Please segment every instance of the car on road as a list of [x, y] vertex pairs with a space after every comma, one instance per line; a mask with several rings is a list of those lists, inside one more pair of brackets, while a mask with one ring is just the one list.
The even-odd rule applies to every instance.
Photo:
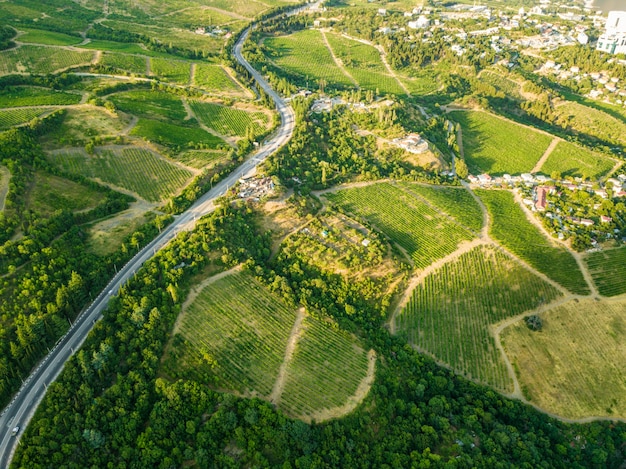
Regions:
[[20, 428], [19, 426], [15, 426], [12, 431], [12, 436], [16, 436], [19, 432]]

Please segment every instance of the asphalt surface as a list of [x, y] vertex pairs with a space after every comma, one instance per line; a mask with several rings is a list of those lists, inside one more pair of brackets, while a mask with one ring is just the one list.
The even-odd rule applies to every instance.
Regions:
[[[95, 300], [77, 319], [69, 330], [24, 382], [23, 386], [0, 416], [0, 468], [8, 468], [15, 449], [23, 432], [44, 396], [48, 386], [61, 372], [66, 362], [82, 344], [98, 319], [100, 319], [110, 299], [140, 268], [149, 259], [158, 251], [163, 248], [181, 231], [194, 229], [196, 220], [213, 211], [215, 199], [223, 195], [243, 176], [253, 172], [258, 164], [284, 144], [291, 138], [296, 118], [292, 109], [269, 85], [264, 79], [241, 55], [242, 46], [249, 33], [249, 28], [241, 36], [234, 48], [234, 56], [250, 73], [255, 79], [257, 83], [274, 101], [281, 118], [281, 123], [274, 135], [249, 158], [228, 176], [217, 184], [184, 213], [176, 217], [174, 222], [162, 231], [160, 235], [145, 247], [122, 268]], [[12, 428], [19, 426], [20, 430], [17, 436], [12, 436]]]

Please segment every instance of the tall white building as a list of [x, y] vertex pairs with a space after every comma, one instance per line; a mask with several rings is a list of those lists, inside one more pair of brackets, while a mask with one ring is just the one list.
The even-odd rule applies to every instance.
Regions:
[[613, 54], [626, 53], [626, 11], [611, 11], [608, 16], [605, 33], [600, 36], [597, 45], [597, 50], [603, 51]]

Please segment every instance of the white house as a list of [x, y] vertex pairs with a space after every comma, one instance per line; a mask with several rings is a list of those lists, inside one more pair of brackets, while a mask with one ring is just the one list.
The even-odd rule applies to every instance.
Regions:
[[598, 40], [596, 48], [601, 51], [613, 54], [626, 53], [626, 11], [610, 11], [608, 17], [605, 31]]

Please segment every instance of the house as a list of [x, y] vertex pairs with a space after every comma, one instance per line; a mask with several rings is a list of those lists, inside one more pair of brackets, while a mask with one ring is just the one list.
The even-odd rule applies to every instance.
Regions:
[[582, 218], [584, 219], [580, 219], [579, 223], [584, 226], [592, 226], [595, 224], [593, 220]]
[[491, 184], [492, 182], [492, 177], [488, 174], [485, 173], [480, 175], [477, 178], [480, 184]]
[[531, 183], [535, 181], [535, 179], [533, 175], [529, 173], [522, 173], [521, 176], [522, 181], [526, 183]]
[[600, 218], [601, 223], [611, 223], [613, 221], [611, 217], [605, 216], [603, 214]]
[[535, 207], [537, 211], [545, 211], [547, 204], [547, 196], [549, 192], [549, 188], [545, 186], [539, 186], [536, 191], [536, 198]]
[[383, 8], [379, 8], [378, 10], [378, 14], [382, 16], [385, 16], [387, 14], [387, 10]]

